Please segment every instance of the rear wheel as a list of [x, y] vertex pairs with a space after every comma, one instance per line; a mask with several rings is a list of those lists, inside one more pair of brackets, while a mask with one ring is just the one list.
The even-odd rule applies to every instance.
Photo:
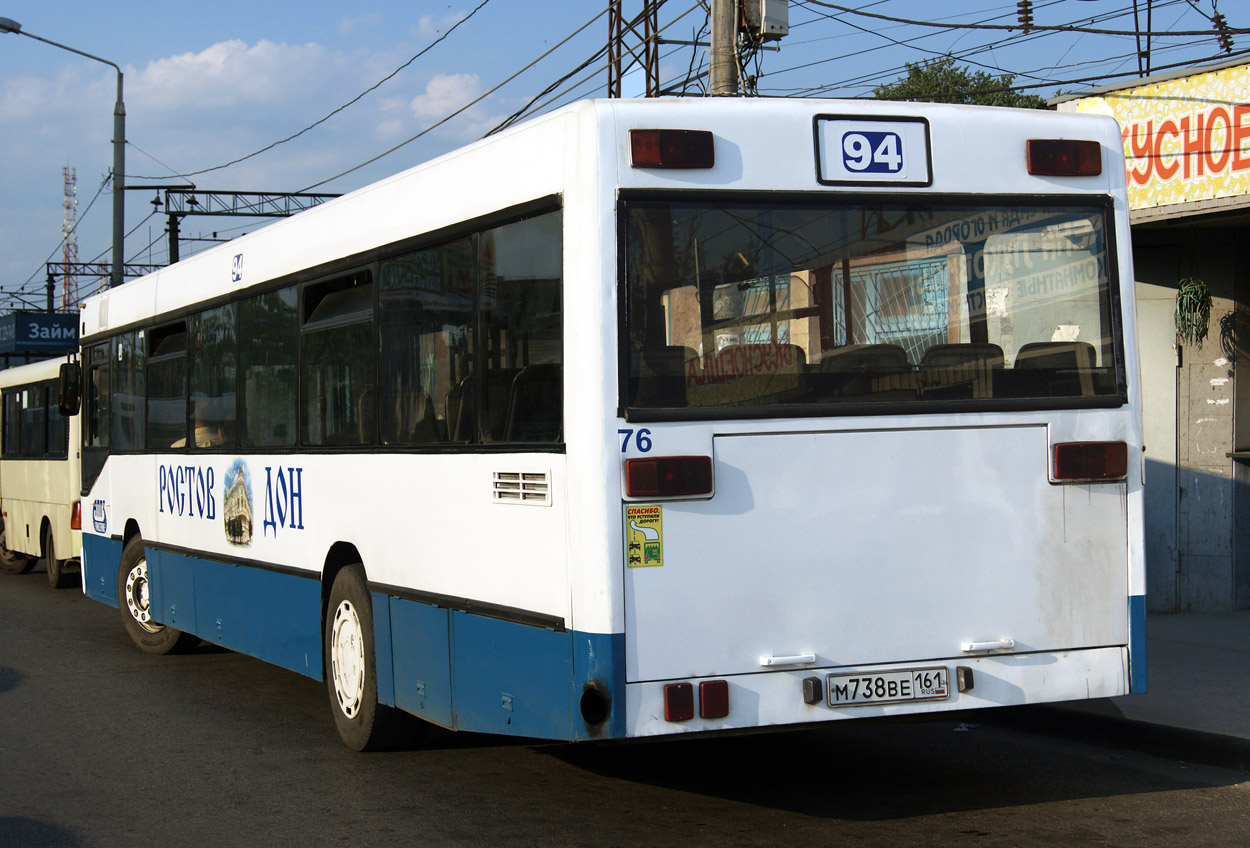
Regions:
[[145, 653], [160, 655], [183, 650], [197, 643], [197, 637], [152, 621], [146, 556], [141, 539], [136, 536], [125, 544], [118, 572], [118, 604], [124, 628], [137, 647]]
[[15, 575], [27, 573], [34, 566], [35, 560], [25, 554], [11, 550], [8, 546], [7, 539], [7, 533], [4, 523], [0, 520], [0, 573]]
[[68, 588], [74, 581], [72, 573], [66, 573], [65, 567], [66, 561], [57, 559], [52, 528], [48, 527], [45, 531], [44, 538], [44, 550], [48, 583], [52, 589]]
[[361, 569], [354, 565], [342, 569], [336, 576], [332, 585], [324, 628], [324, 649], [327, 691], [337, 730], [345, 744], [357, 751], [388, 749], [411, 742], [419, 726], [418, 720], [394, 708], [378, 703], [371, 601]]

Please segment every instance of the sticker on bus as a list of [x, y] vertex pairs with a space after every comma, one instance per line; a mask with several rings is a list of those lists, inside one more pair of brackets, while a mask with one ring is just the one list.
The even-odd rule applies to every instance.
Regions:
[[627, 566], [631, 568], [644, 567], [663, 567], [662, 509], [661, 505], [628, 505], [626, 509], [626, 518]]

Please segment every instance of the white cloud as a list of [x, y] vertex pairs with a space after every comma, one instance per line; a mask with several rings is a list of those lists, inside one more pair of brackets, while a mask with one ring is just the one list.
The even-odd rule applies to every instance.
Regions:
[[458, 22], [466, 17], [466, 13], [458, 12], [452, 14], [439, 17], [424, 15], [419, 18], [416, 33], [423, 38], [432, 38], [444, 34]]
[[332, 61], [323, 47], [315, 44], [291, 45], [262, 41], [250, 46], [238, 39], [212, 45], [199, 53], [186, 53], [154, 61], [138, 72], [134, 84], [127, 86], [127, 99], [141, 100], [144, 108], [151, 111], [213, 108], [284, 101], [308, 91], [309, 84], [328, 74], [326, 64]]
[[358, 29], [362, 29], [373, 28], [382, 23], [383, 19], [379, 13], [371, 13], [357, 17], [345, 17], [341, 19], [337, 27], [339, 34], [349, 34], [354, 32]]
[[437, 74], [427, 83], [425, 93], [413, 98], [409, 106], [414, 115], [419, 118], [441, 118], [461, 107], [478, 96], [481, 91], [480, 78], [475, 74]]

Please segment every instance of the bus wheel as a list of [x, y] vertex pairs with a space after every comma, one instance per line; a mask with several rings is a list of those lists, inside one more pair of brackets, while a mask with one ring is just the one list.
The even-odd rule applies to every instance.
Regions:
[[44, 550], [48, 582], [51, 588], [56, 589], [66, 588], [73, 583], [73, 574], [67, 574], [65, 570], [65, 561], [57, 559], [54, 542], [54, 536], [51, 526], [45, 530], [44, 543]]
[[199, 640], [190, 634], [154, 622], [151, 617], [147, 565], [142, 540], [136, 536], [125, 544], [118, 572], [118, 604], [124, 628], [134, 643], [142, 652], [159, 655], [183, 650], [195, 644]]
[[411, 741], [419, 721], [394, 708], [378, 703], [371, 602], [361, 569], [353, 565], [344, 568], [337, 574], [332, 585], [324, 628], [324, 649], [327, 690], [337, 730], [345, 745], [357, 751], [380, 750], [401, 746]]
[[0, 573], [15, 575], [23, 574], [31, 570], [35, 563], [35, 560], [22, 553], [10, 550], [7, 544], [7, 536], [4, 523], [0, 520]]

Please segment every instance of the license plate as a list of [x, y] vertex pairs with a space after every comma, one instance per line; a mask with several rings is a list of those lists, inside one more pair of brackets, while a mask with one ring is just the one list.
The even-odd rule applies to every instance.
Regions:
[[881, 672], [864, 672], [827, 675], [828, 703], [830, 707], [906, 702], [945, 700], [950, 697], [949, 670], [945, 667], [929, 667]]

